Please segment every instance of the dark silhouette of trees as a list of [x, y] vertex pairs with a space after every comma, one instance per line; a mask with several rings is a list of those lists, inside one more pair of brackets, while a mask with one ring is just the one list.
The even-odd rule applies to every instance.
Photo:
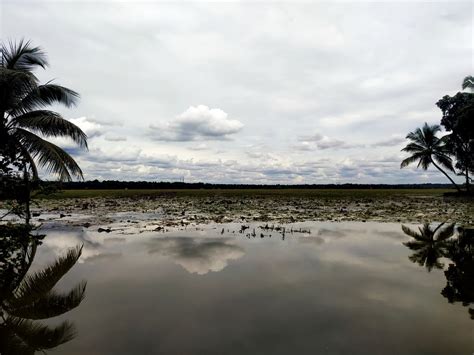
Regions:
[[429, 272], [434, 268], [441, 269], [445, 266], [438, 260], [441, 258], [447, 256], [449, 243], [448, 239], [452, 237], [454, 232], [454, 224], [447, 225], [441, 224], [434, 228], [431, 227], [429, 223], [425, 223], [416, 231], [403, 225], [402, 224], [402, 229], [405, 234], [414, 239], [404, 243], [403, 244], [415, 252], [408, 258], [412, 261], [420, 265], [426, 267]]
[[[444, 270], [446, 280], [446, 286], [442, 289], [441, 294], [447, 299], [449, 303], [454, 303], [458, 302], [467, 307], [474, 303], [474, 229], [459, 227], [457, 229], [457, 234], [454, 224], [445, 225], [444, 222], [435, 228], [431, 227], [429, 223], [426, 223], [416, 231], [402, 225], [402, 231], [413, 239], [403, 244], [414, 252], [408, 258], [413, 262], [425, 267], [429, 272], [434, 268], [443, 269], [444, 265], [439, 259], [444, 258], [449, 260], [448, 268]], [[469, 308], [468, 311], [472, 320], [474, 318], [474, 308]]]
[[81, 254], [82, 246], [69, 250], [65, 255], [57, 259], [54, 263], [40, 271], [33, 273], [28, 272], [35, 256], [37, 248], [44, 236], [31, 234], [32, 227], [26, 224], [14, 225], [0, 225], [0, 354], [10, 355], [33, 354], [38, 351], [44, 352], [70, 340], [75, 337], [75, 329], [72, 323], [65, 321], [56, 326], [47, 325], [39, 321], [61, 315], [78, 306], [84, 298], [86, 283], [82, 281], [69, 291], [65, 293], [60, 293], [54, 290], [54, 286], [76, 263]]
[[37, 68], [45, 68], [48, 64], [46, 56], [42, 49], [22, 40], [17, 43], [12, 42], [0, 45], [0, 154], [9, 154], [11, 159], [21, 159], [24, 163], [23, 169], [26, 176], [30, 172], [36, 180], [38, 176], [37, 164], [50, 172], [58, 175], [60, 179], [69, 181], [73, 177], [82, 178], [82, 171], [73, 158], [63, 149], [41, 137], [69, 137], [81, 147], [87, 149], [87, 136], [80, 128], [62, 117], [58, 113], [44, 109], [55, 102], [70, 107], [76, 104], [79, 96], [77, 93], [65, 87], [49, 82], [41, 85], [33, 72]]
[[401, 164], [401, 169], [413, 163], [418, 162], [417, 167], [421, 167], [425, 171], [432, 164], [449, 179], [454, 186], [460, 191], [459, 187], [453, 180], [441, 167], [441, 166], [453, 172], [452, 160], [450, 157], [451, 152], [444, 138], [438, 138], [437, 134], [440, 130], [440, 125], [428, 125], [426, 122], [422, 128], [418, 128], [414, 131], [409, 133], [406, 138], [410, 140], [410, 143], [401, 150], [413, 155], [403, 160]]
[[[441, 110], [443, 114], [441, 124], [449, 134], [446, 137], [447, 144], [452, 154], [456, 159], [455, 167], [459, 170], [458, 174], [464, 176], [467, 191], [469, 191], [471, 178], [468, 174], [474, 174], [474, 94], [469, 92], [459, 92], [452, 97], [447, 95], [438, 101], [437, 105]], [[474, 78], [468, 75], [464, 80], [462, 85], [463, 89], [474, 89]]]
[[[44, 139], [50, 137], [69, 137], [82, 148], [87, 149], [87, 136], [80, 128], [62, 117], [58, 113], [44, 109], [49, 105], [57, 103], [70, 107], [75, 105], [79, 97], [77, 93], [65, 87], [51, 83], [41, 84], [33, 72], [38, 68], [45, 69], [48, 64], [46, 56], [41, 47], [34, 47], [28, 42], [22, 41], [5, 43], [0, 45], [0, 164], [1, 172], [0, 183], [2, 190], [7, 191], [4, 185], [10, 185], [15, 193], [17, 201], [22, 201], [24, 208], [23, 212], [27, 225], [30, 220], [30, 193], [39, 180], [37, 165], [58, 176], [61, 181], [71, 181], [73, 177], [82, 179], [83, 175], [81, 169], [72, 157], [60, 147]], [[18, 193], [18, 187], [23, 193]], [[0, 196], [2, 199], [10, 196]]]
[[[474, 229], [467, 229], [461, 228], [458, 237], [450, 243], [448, 250], [448, 258], [452, 261], [445, 272], [447, 284], [441, 292], [443, 296], [447, 298], [449, 303], [461, 302], [464, 307], [474, 303]], [[469, 308], [470, 319], [474, 319], [474, 308]]]
[[465, 178], [465, 185], [467, 194], [470, 194], [470, 185], [474, 171], [474, 76], [468, 76], [463, 79], [462, 89], [468, 91], [460, 92], [453, 96], [446, 95], [435, 104], [442, 110], [441, 126], [449, 133], [438, 139], [436, 135], [440, 130], [440, 126], [436, 125], [430, 126], [426, 124], [422, 128], [410, 133], [407, 138], [413, 141], [402, 150], [415, 154], [403, 161], [401, 167], [403, 167], [415, 161], [419, 161], [419, 164], [426, 170], [431, 163], [441, 171], [456, 187], [459, 193], [460, 189], [446, 172], [436, 165], [434, 161], [428, 157], [431, 148], [435, 148], [442, 153], [441, 160], [437, 160], [434, 155], [436, 161], [456, 174]]

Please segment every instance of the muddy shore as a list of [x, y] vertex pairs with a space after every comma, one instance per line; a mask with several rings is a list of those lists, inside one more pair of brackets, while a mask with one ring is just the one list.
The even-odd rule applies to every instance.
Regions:
[[381, 195], [366, 197], [355, 196], [319, 197], [315, 196], [267, 195], [251, 195], [233, 196], [215, 194], [211, 195], [181, 196], [170, 194], [162, 195], [124, 197], [116, 198], [104, 197], [49, 199], [37, 199], [33, 205], [33, 211], [37, 221], [42, 222], [49, 220], [62, 221], [66, 224], [81, 226], [103, 226], [115, 222], [149, 224], [155, 228], [195, 224], [241, 222], [262, 222], [287, 223], [309, 221], [340, 221], [420, 223], [425, 221], [432, 222], [452, 221], [471, 226], [474, 222], [474, 201], [470, 200], [446, 199], [441, 196], [416, 194], [412, 196], [406, 194], [385, 196]]

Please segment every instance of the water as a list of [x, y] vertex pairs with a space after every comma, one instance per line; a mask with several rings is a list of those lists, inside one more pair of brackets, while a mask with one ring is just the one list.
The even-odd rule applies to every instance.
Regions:
[[[35, 269], [48, 264], [70, 246], [85, 244], [80, 260], [58, 285], [60, 289], [68, 289], [81, 280], [88, 280], [86, 297], [79, 307], [61, 317], [47, 321], [54, 325], [64, 318], [73, 321], [77, 328], [77, 338], [54, 349], [53, 354], [273, 354], [470, 354], [474, 352], [474, 320], [470, 319], [468, 308], [459, 303], [450, 304], [441, 293], [447, 282], [443, 270], [434, 268], [431, 272], [407, 259], [413, 252], [401, 243], [411, 239], [402, 232], [400, 224], [380, 223], [317, 223], [288, 224], [284, 239], [280, 231], [258, 228], [258, 223], [239, 234], [240, 224], [216, 225], [130, 235], [124, 232], [98, 233], [96, 229], [59, 230], [51, 229], [35, 260]], [[446, 268], [449, 261], [441, 259]]]

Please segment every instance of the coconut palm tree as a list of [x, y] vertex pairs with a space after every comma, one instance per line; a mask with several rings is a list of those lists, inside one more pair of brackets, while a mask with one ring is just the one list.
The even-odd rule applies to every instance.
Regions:
[[411, 132], [405, 137], [411, 141], [402, 151], [403, 151], [413, 154], [401, 162], [401, 169], [415, 162], [418, 162], [417, 167], [421, 167], [425, 171], [432, 164], [449, 179], [459, 192], [460, 191], [459, 187], [445, 171], [440, 167], [442, 166], [451, 171], [454, 171], [452, 164], [452, 160], [450, 157], [451, 152], [443, 138], [438, 138], [436, 135], [441, 129], [439, 125], [428, 125], [426, 121], [422, 128], [418, 128], [413, 132]]
[[37, 164], [51, 173], [58, 175], [61, 180], [70, 180], [74, 177], [79, 178], [83, 177], [81, 169], [72, 157], [60, 147], [44, 139], [48, 137], [69, 137], [82, 148], [87, 149], [87, 136], [79, 127], [65, 119], [58, 113], [44, 109], [49, 105], [57, 103], [70, 107], [76, 104], [79, 96], [76, 92], [65, 87], [48, 82], [42, 85], [32, 71], [38, 68], [45, 69], [48, 64], [46, 56], [41, 47], [34, 47], [29, 43], [22, 40], [16, 43], [0, 44], [0, 154], [9, 154], [24, 161], [24, 167], [36, 180], [38, 176]]
[[31, 235], [29, 225], [1, 225], [0, 230], [0, 354], [11, 355], [30, 354], [47, 349], [51, 349], [72, 339], [75, 335], [75, 329], [72, 323], [65, 321], [56, 326], [47, 325], [38, 320], [60, 316], [78, 306], [84, 298], [86, 283], [82, 281], [68, 292], [60, 293], [53, 289], [57, 282], [74, 266], [81, 254], [82, 246], [69, 250], [65, 256], [59, 258], [51, 265], [42, 270], [32, 274], [27, 274], [34, 258], [38, 242], [37, 236]]
[[414, 239], [404, 243], [403, 244], [415, 252], [408, 258], [413, 262], [426, 267], [429, 272], [434, 268], [441, 269], [444, 265], [439, 260], [439, 259], [448, 255], [448, 249], [450, 245], [448, 239], [452, 237], [454, 233], [454, 224], [450, 224], [444, 227], [444, 223], [439, 224], [436, 228], [432, 228], [429, 223], [424, 223], [422, 227], [419, 227], [418, 231], [413, 230], [406, 226], [402, 225], [402, 229], [405, 234]]

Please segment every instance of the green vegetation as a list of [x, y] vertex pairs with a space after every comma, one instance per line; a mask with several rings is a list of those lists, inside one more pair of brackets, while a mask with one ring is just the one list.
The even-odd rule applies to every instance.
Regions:
[[89, 198], [101, 197], [102, 198], [121, 198], [169, 196], [174, 196], [185, 197], [230, 196], [234, 197], [239, 196], [252, 197], [265, 196], [331, 198], [344, 198], [348, 197], [356, 199], [359, 198], [390, 198], [396, 196], [441, 196], [446, 192], [451, 191], [448, 189], [178, 189], [174, 190], [168, 189], [133, 189], [111, 190], [65, 190], [40, 197], [47, 199]]
[[412, 154], [411, 156], [403, 160], [401, 164], [401, 169], [413, 163], [418, 162], [417, 167], [421, 167], [425, 171], [432, 164], [451, 181], [458, 191], [460, 191], [459, 187], [445, 171], [440, 166], [444, 167], [450, 171], [454, 171], [454, 170], [450, 156], [451, 152], [444, 138], [439, 138], [435, 135], [442, 129], [437, 125], [428, 125], [426, 122], [423, 127], [415, 130], [414, 132], [410, 132], [407, 137], [411, 142], [401, 150]]
[[22, 161], [25, 179], [30, 172], [35, 180], [39, 178], [36, 164], [50, 172], [58, 175], [61, 180], [70, 180], [74, 177], [82, 178], [82, 171], [73, 158], [65, 150], [40, 137], [66, 137], [71, 139], [81, 147], [87, 149], [87, 137], [81, 129], [57, 113], [43, 108], [55, 104], [61, 104], [67, 107], [76, 105], [79, 94], [65, 87], [49, 82], [40, 86], [38, 78], [32, 72], [39, 67], [44, 69], [48, 64], [46, 56], [41, 48], [31, 46], [29, 42], [21, 41], [17, 43], [1, 44], [0, 49], [0, 151], [2, 158], [8, 157], [12, 161]]
[[[466, 188], [469, 192], [471, 178], [469, 174], [474, 174], [474, 94], [469, 92], [457, 93], [454, 97], [445, 96], [437, 102], [437, 106], [442, 110], [443, 116], [441, 120], [441, 125], [450, 133], [446, 136], [447, 146], [456, 160], [457, 175], [464, 176], [465, 180]], [[465, 89], [474, 89], [474, 84], [473, 77], [470, 76], [465, 78], [462, 87]]]
[[[441, 121], [441, 126], [443, 126], [448, 134], [440, 138], [436, 136], [440, 131], [440, 126], [436, 125], [425, 125], [408, 134], [406, 138], [411, 142], [402, 150], [412, 155], [401, 162], [401, 169], [412, 163], [418, 162], [418, 166], [425, 170], [432, 164], [449, 179], [459, 192], [462, 192], [460, 188], [446, 172], [441, 167], [445, 168], [459, 176], [464, 176], [465, 180], [465, 188], [468, 195], [470, 192], [470, 186], [474, 172], [474, 92], [459, 92], [453, 97], [447, 95], [438, 101], [437, 105], [441, 110], [443, 114]], [[474, 90], [474, 79], [471, 75], [464, 78], [462, 85], [462, 90]], [[453, 165], [453, 158], [455, 161]]]

